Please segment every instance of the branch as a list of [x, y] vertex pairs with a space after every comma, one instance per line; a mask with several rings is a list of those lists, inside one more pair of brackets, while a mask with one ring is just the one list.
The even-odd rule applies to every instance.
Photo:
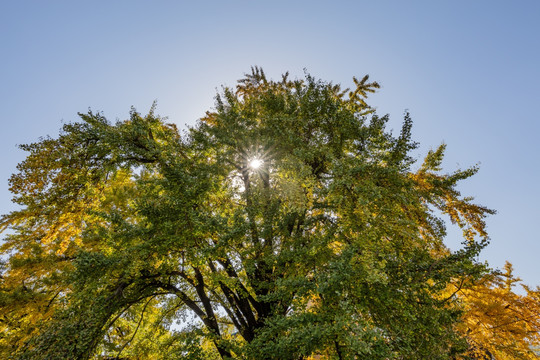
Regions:
[[206, 315], [202, 309], [185, 293], [173, 285], [171, 284], [166, 284], [160, 283], [160, 285], [164, 290], [168, 290], [169, 291], [180, 298], [192, 311], [194, 311], [199, 318], [204, 322], [206, 318]]
[[156, 295], [154, 295], [147, 301], [142, 311], [141, 316], [141, 317], [133, 334], [131, 338], [125, 343], [124, 344], [118, 352], [116, 356], [117, 359], [119, 359], [121, 353], [124, 349], [134, 338], [141, 324], [144, 317], [144, 311], [145, 313], [147, 307], [150, 302]]
[[228, 276], [237, 280], [238, 285], [240, 289], [245, 296], [248, 300], [250, 304], [254, 307], [257, 312], [261, 311], [260, 303], [253, 297], [241, 281], [238, 275], [231, 262], [229, 258], [225, 258], [225, 260], [217, 259], [218, 263], [223, 266]]

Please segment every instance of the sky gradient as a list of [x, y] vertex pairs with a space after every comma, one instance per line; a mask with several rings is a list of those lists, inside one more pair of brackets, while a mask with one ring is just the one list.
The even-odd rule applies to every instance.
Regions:
[[[540, 2], [535, 0], [514, 2], [504, 1], [208, 1], [91, 1], [0, 1], [0, 105], [2, 130], [0, 134], [0, 214], [15, 209], [8, 188], [8, 178], [25, 155], [16, 145], [35, 141], [41, 136], [56, 136], [62, 123], [77, 120], [77, 112], [100, 111], [111, 121], [127, 118], [131, 105], [142, 113], [147, 112], [155, 99], [158, 103], [157, 112], [182, 128], [193, 123], [213, 106], [214, 96], [222, 84], [232, 86], [254, 65], [261, 66], [270, 77], [276, 78], [288, 70], [293, 77], [302, 77], [305, 69], [316, 77], [347, 86], [352, 85], [352, 76], [361, 77], [366, 74], [383, 86], [368, 102], [381, 114], [391, 114], [390, 127], [398, 131], [405, 110], [409, 110], [414, 121], [413, 138], [420, 142], [418, 157], [443, 142], [448, 145], [444, 168], [448, 172], [480, 163], [480, 172], [460, 186], [463, 195], [473, 195], [480, 204], [498, 210], [487, 222], [492, 242], [480, 257], [495, 267], [502, 267], [506, 259], [513, 263], [517, 274], [530, 285], [540, 285], [540, 238], [537, 227], [540, 223], [540, 153], [538, 105], [540, 98]], [[446, 244], [455, 249], [460, 245], [459, 231], [450, 229]]]

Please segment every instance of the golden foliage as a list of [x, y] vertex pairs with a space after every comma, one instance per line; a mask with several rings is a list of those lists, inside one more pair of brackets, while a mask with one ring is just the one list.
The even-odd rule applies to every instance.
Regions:
[[521, 285], [525, 293], [521, 295], [513, 291], [512, 287], [520, 283], [520, 279], [513, 276], [511, 264], [507, 262], [502, 273], [490, 274], [474, 285], [462, 288], [457, 293], [463, 302], [465, 311], [459, 329], [467, 338], [470, 346], [468, 355], [478, 359], [488, 359], [492, 357], [499, 360], [522, 359], [538, 359], [532, 349], [540, 344], [540, 289], [532, 290], [528, 286]]

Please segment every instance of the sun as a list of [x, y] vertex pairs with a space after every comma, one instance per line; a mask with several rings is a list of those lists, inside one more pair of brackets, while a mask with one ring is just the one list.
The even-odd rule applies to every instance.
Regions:
[[249, 167], [255, 170], [261, 167], [263, 163], [263, 161], [261, 159], [255, 158], [249, 162]]

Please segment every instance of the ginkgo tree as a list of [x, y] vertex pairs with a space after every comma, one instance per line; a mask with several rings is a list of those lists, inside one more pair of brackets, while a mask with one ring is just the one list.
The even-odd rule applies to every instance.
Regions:
[[[2, 227], [8, 230], [1, 249], [7, 260], [2, 263], [0, 283], [0, 355], [8, 359], [305, 359], [314, 357], [330, 359], [443, 359], [464, 357], [474, 344], [461, 327], [467, 307], [453, 287], [474, 286], [489, 270], [475, 260], [487, 241], [484, 217], [494, 212], [461, 196], [455, 186], [478, 171], [475, 167], [450, 173], [440, 173], [445, 145], [429, 152], [417, 167], [411, 153], [418, 145], [411, 139], [412, 120], [407, 113], [398, 136], [384, 129], [389, 116], [378, 116], [365, 100], [380, 86], [365, 76], [348, 89], [310, 76], [292, 81], [286, 73], [279, 81], [269, 80], [260, 68], [254, 68], [233, 88], [224, 88], [216, 97], [215, 108], [184, 133], [155, 114], [154, 106], [145, 117], [132, 109], [128, 120], [111, 123], [100, 113], [80, 114], [81, 121], [64, 125], [60, 135], [21, 147], [29, 153], [9, 182], [19, 209], [2, 217]], [[463, 248], [453, 252], [444, 246], [445, 225], [443, 215], [464, 229]]]
[[[522, 359], [538, 359], [538, 354], [534, 351], [540, 343], [540, 288], [534, 289], [522, 284], [520, 278], [513, 276], [513, 266], [508, 262], [504, 265], [504, 270], [488, 274], [475, 283], [454, 288], [464, 304], [463, 320], [458, 326], [470, 343], [467, 355], [477, 359], [489, 359], [493, 358], [501, 360]], [[522, 286], [522, 295], [512, 290], [517, 284]]]

